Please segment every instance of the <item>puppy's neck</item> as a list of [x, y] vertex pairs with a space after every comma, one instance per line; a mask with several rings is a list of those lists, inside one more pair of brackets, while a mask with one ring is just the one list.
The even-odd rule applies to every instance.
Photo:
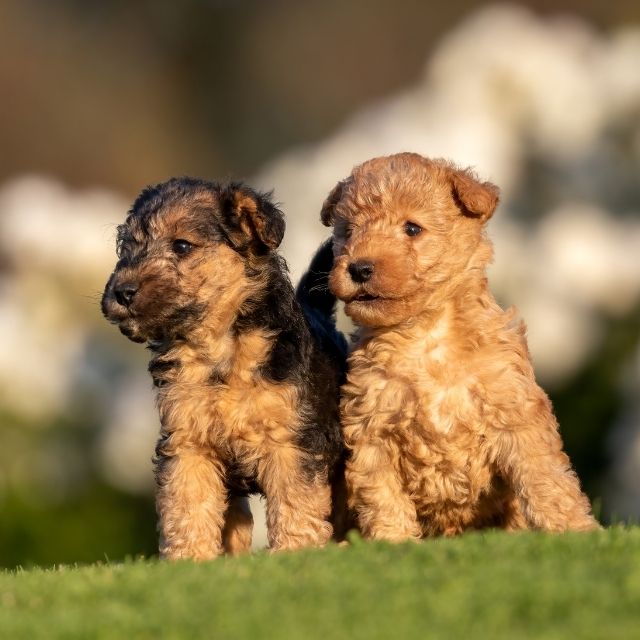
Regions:
[[150, 347], [156, 354], [154, 361], [179, 363], [174, 381], [184, 381], [183, 373], [188, 369], [190, 383], [248, 382], [251, 378], [252, 372], [265, 361], [271, 349], [274, 337], [281, 331], [291, 326], [291, 310], [295, 300], [294, 291], [279, 261], [274, 257], [234, 286], [226, 288], [216, 296], [212, 296], [199, 322], [187, 332]]
[[415, 317], [416, 323], [422, 330], [427, 330], [441, 322], [444, 313], [448, 316], [453, 325], [468, 325], [469, 330], [476, 324], [479, 317], [486, 315], [488, 310], [495, 311], [498, 307], [489, 288], [487, 279], [486, 268], [493, 258], [493, 248], [487, 237], [482, 236], [474, 252], [470, 256], [463, 269], [453, 275], [436, 289], [422, 312]]

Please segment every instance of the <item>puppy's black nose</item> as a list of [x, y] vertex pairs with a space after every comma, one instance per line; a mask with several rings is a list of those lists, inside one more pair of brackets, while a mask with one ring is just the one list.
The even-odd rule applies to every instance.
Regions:
[[348, 269], [350, 275], [354, 282], [363, 283], [369, 280], [373, 274], [374, 268], [373, 263], [367, 260], [359, 260], [349, 264]]
[[129, 307], [138, 289], [136, 285], [132, 283], [124, 283], [119, 285], [114, 288], [114, 294], [116, 299], [119, 304], [125, 307]]

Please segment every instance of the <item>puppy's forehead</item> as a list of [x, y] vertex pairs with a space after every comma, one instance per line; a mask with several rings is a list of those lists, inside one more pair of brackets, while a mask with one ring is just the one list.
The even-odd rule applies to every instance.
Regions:
[[448, 182], [438, 173], [437, 168], [424, 163], [413, 165], [397, 165], [391, 162], [373, 162], [357, 167], [350, 177], [342, 199], [338, 204], [336, 210], [339, 217], [364, 223], [379, 220], [393, 221], [414, 214], [436, 215], [447, 208], [450, 203], [451, 190]]
[[136, 241], [141, 242], [151, 239], [169, 236], [198, 236], [206, 239], [216, 237], [218, 231], [216, 222], [219, 215], [219, 204], [217, 198], [212, 194], [204, 194], [167, 200], [152, 208], [147, 208], [132, 212], [127, 222], [131, 234]]

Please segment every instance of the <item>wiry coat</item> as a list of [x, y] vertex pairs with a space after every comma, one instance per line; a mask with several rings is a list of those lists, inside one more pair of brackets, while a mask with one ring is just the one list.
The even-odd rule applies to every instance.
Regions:
[[[269, 544], [274, 550], [324, 544], [331, 536], [332, 482], [337, 486], [336, 500], [340, 494], [343, 449], [338, 419], [338, 390], [344, 371], [344, 342], [333, 326], [333, 303], [322, 298], [323, 309], [313, 307], [314, 294], [301, 290], [311, 321], [307, 320], [292, 288], [283, 259], [275, 252], [284, 232], [284, 218], [268, 197], [237, 183], [222, 185], [183, 177], [143, 190], [118, 233], [119, 262], [104, 291], [103, 311], [132, 341], [146, 341], [153, 354], [149, 367], [156, 389], [162, 431], [156, 451], [157, 504], [161, 537], [160, 550], [163, 557], [207, 559], [226, 551], [236, 553], [250, 548], [252, 523], [246, 497], [255, 491], [266, 495]], [[331, 248], [327, 245], [315, 259], [321, 263], [331, 262]], [[310, 321], [323, 328], [322, 336], [311, 334]], [[338, 522], [343, 509], [334, 502], [333, 518]], [[323, 348], [323, 340], [333, 343], [333, 351]]]
[[524, 325], [513, 310], [502, 311], [489, 291], [485, 271], [493, 253], [483, 228], [499, 201], [497, 188], [446, 162], [427, 159], [413, 153], [368, 160], [335, 188], [323, 206], [322, 221], [334, 225], [335, 266], [330, 276], [330, 287], [346, 304], [346, 311], [359, 327], [349, 359], [347, 382], [342, 389], [341, 416], [346, 444], [351, 454], [346, 467], [350, 505], [355, 509], [365, 536], [393, 540], [459, 533], [467, 529], [494, 526], [510, 529], [535, 528], [556, 531], [597, 527], [562, 444], [550, 402], [535, 380], [526, 342]]

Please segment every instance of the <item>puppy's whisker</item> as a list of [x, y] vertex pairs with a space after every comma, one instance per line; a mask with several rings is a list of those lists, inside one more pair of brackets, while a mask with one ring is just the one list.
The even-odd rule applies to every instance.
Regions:
[[96, 292], [98, 293], [86, 294], [82, 294], [81, 297], [91, 302], [96, 304], [100, 304], [101, 302], [102, 296], [102, 292]]
[[326, 292], [330, 291], [328, 286], [323, 284], [319, 284], [314, 286], [309, 289], [309, 292], [315, 292], [317, 291]]

